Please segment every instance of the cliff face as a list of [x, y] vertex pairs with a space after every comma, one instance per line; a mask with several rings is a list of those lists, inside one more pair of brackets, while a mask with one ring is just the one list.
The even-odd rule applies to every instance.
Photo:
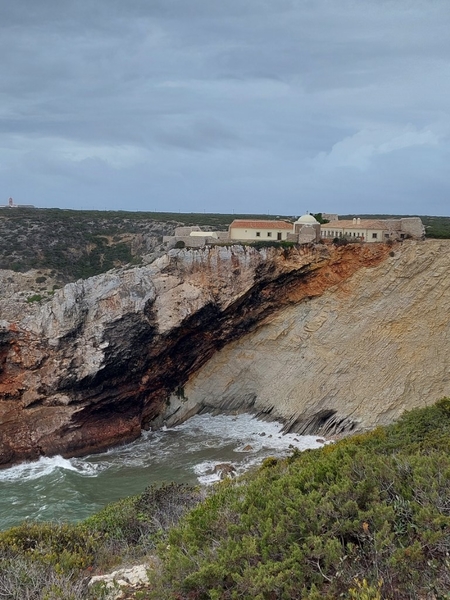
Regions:
[[391, 422], [406, 410], [432, 403], [450, 392], [450, 242], [412, 242], [396, 247], [392, 255], [376, 267], [359, 269], [352, 277], [328, 289], [319, 297], [285, 307], [268, 317], [259, 328], [221, 350], [199, 372], [192, 376], [184, 389], [185, 400], [182, 404], [174, 395], [166, 415], [167, 424], [175, 424], [186, 411], [221, 410], [237, 402], [241, 406], [245, 403], [260, 414], [283, 420], [287, 431], [328, 434], [367, 428]]
[[449, 245], [444, 242], [410, 243], [391, 249], [381, 244], [334, 247], [320, 246], [297, 249], [207, 248], [196, 251], [174, 250], [148, 267], [109, 273], [64, 286], [47, 304], [27, 304], [19, 320], [17, 306], [8, 297], [0, 300], [0, 464], [6, 465], [45, 454], [80, 455], [137, 438], [142, 427], [157, 426], [163, 422], [176, 423], [203, 409], [231, 410], [249, 408], [287, 421], [287, 428], [304, 431], [351, 429], [393, 419], [405, 407], [432, 401], [448, 392], [449, 372], [445, 362], [449, 347], [448, 305], [449, 301]]

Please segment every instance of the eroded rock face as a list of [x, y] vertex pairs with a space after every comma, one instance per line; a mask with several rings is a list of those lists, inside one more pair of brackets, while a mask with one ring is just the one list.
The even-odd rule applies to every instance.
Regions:
[[353, 276], [326, 290], [320, 297], [284, 307], [266, 319], [260, 327], [222, 349], [184, 386], [184, 402], [173, 396], [166, 414], [167, 424], [176, 424], [185, 412], [222, 411], [231, 406], [248, 404], [256, 412], [285, 422], [287, 431], [330, 434], [387, 424], [400, 416], [405, 410], [430, 404], [450, 393], [450, 242], [432, 240], [424, 242], [410, 242], [398, 247], [378, 266], [358, 270]]
[[[396, 247], [394, 258], [386, 245], [306, 246], [301, 249], [255, 249], [239, 246], [194, 250], [174, 250], [147, 267], [109, 273], [67, 285], [45, 304], [34, 303], [12, 320], [11, 298], [0, 300], [0, 461], [4, 466], [22, 460], [59, 453], [65, 456], [84, 454], [137, 438], [142, 427], [178, 422], [199, 411], [208, 409], [237, 410], [248, 408], [285, 419], [294, 430], [319, 430], [322, 423], [371, 424], [374, 420], [359, 417], [368, 412], [393, 418], [407, 399], [403, 377], [399, 379], [397, 393], [391, 383], [396, 377], [380, 370], [382, 366], [418, 373], [424, 351], [432, 297], [435, 317], [443, 332], [428, 339], [448, 346], [445, 299], [447, 293], [448, 245], [444, 242], [424, 242]], [[415, 396], [437, 391], [437, 386], [424, 386], [426, 365], [421, 375], [410, 375]], [[365, 381], [373, 354], [379, 357], [375, 362], [379, 395]], [[399, 314], [410, 314], [411, 337], [402, 338], [409, 331]], [[440, 358], [432, 372], [436, 378], [443, 375]], [[386, 322], [389, 306], [398, 303], [397, 312]], [[424, 327], [415, 319], [421, 310], [427, 314]], [[406, 345], [422, 340], [412, 356]], [[427, 351], [426, 362], [442, 350]], [[357, 390], [369, 390], [372, 395], [365, 396]]]

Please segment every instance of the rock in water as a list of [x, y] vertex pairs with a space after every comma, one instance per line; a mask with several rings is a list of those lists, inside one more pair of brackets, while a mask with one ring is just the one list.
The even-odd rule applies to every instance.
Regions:
[[219, 474], [220, 479], [222, 480], [228, 477], [234, 477], [236, 473], [236, 470], [234, 466], [230, 463], [221, 463], [214, 466], [213, 473], [215, 474]]

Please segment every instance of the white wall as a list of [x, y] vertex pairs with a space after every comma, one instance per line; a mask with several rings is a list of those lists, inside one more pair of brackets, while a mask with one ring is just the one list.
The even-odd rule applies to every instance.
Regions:
[[[286, 241], [289, 230], [284, 229], [280, 230], [275, 228], [273, 229], [259, 229], [247, 228], [249, 229], [232, 227], [230, 231], [230, 239], [235, 240], [247, 240], [258, 241], [256, 240], [271, 241], [269, 240], [278, 241], [278, 233], [281, 233], [281, 239]], [[256, 234], [259, 232], [259, 236]]]
[[[335, 228], [337, 227], [327, 228], [326, 225], [321, 227], [321, 236], [325, 239], [332, 239], [336, 237], [359, 238], [363, 239], [366, 242], [377, 242], [384, 241], [384, 230], [370, 230], [363, 228]], [[377, 234], [375, 239], [372, 234]]]

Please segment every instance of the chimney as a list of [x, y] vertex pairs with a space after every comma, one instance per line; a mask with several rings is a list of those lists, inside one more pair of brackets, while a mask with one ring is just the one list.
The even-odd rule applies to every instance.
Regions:
[[355, 218], [353, 218], [353, 224], [356, 224], [357, 223], [357, 219]]
[[357, 224], [360, 225], [361, 223], [361, 219], [359, 218], [357, 218]]

